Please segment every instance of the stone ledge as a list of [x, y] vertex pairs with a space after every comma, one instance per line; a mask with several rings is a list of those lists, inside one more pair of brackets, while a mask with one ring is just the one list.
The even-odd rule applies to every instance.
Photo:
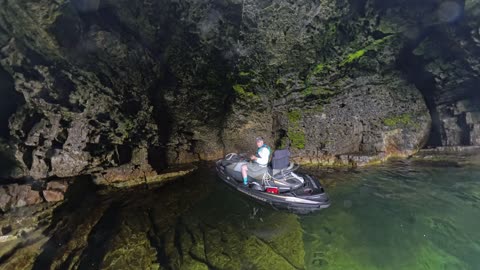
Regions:
[[149, 166], [136, 166], [128, 164], [119, 167], [108, 169], [102, 172], [93, 175], [93, 180], [95, 184], [103, 186], [110, 186], [118, 188], [126, 188], [144, 184], [148, 184], [159, 183], [171, 180], [188, 174], [197, 169], [197, 167], [193, 165], [187, 165], [172, 167], [162, 172], [158, 173]]
[[421, 149], [417, 154], [417, 156], [419, 156], [427, 154], [456, 154], [460, 153], [467, 154], [480, 154], [480, 146], [442, 146], [440, 147], [433, 148], [427, 149]]
[[378, 153], [349, 153], [337, 155], [326, 155], [314, 157], [293, 157], [292, 160], [293, 161], [300, 164], [305, 164], [318, 165], [328, 167], [361, 167], [365, 166], [374, 165], [386, 161], [389, 157], [385, 153], [382, 152]]

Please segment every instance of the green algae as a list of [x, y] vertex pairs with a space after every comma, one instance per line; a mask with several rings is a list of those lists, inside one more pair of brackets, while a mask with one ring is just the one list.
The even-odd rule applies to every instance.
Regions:
[[288, 137], [290, 140], [291, 146], [292, 146], [297, 149], [301, 149], [305, 148], [305, 133], [304, 129], [301, 125], [301, 121], [303, 116], [302, 112], [299, 110], [293, 110], [287, 113], [289, 122], [288, 131]]
[[302, 118], [302, 112], [299, 110], [293, 110], [289, 112], [288, 113], [288, 118], [289, 122], [293, 125], [297, 125], [298, 123]]
[[410, 114], [406, 113], [407, 114], [402, 114], [397, 116], [393, 116], [388, 118], [385, 118], [383, 121], [384, 124], [390, 127], [406, 126], [415, 124], [413, 120], [412, 121], [412, 117]]
[[249, 72], [242, 71], [237, 74], [241, 77], [247, 77], [251, 75], [251, 73]]
[[341, 67], [346, 65], [347, 64], [351, 63], [360, 58], [366, 53], [366, 50], [364, 49], [362, 49], [360, 50], [348, 55], [348, 56], [345, 60], [341, 62], [339, 66]]
[[335, 91], [321, 87], [318, 87], [310, 86], [308, 87], [302, 91], [302, 94], [306, 96], [312, 95], [319, 96], [331, 96], [335, 94]]
[[363, 57], [368, 51], [377, 50], [379, 47], [381, 45], [394, 36], [390, 35], [380, 39], [376, 40], [369, 45], [364, 48], [358, 50], [353, 53], [349, 54], [341, 63], [340, 61], [339, 67], [343, 67], [356, 61]]
[[289, 137], [291, 141], [292, 146], [295, 148], [300, 149], [304, 149], [305, 147], [305, 135], [303, 131], [290, 131], [289, 133]]
[[318, 64], [313, 70], [311, 74], [314, 75], [316, 75], [322, 72], [325, 68], [326, 67], [325, 64], [321, 63], [323, 64]]
[[237, 96], [243, 99], [254, 101], [259, 101], [260, 99], [261, 98], [257, 95], [253, 93], [246, 90], [247, 85], [237, 84], [236, 84], [232, 86], [232, 87]]
[[320, 104], [319, 104], [311, 108], [309, 108], [304, 110], [305, 114], [316, 114], [324, 112], [324, 106]]

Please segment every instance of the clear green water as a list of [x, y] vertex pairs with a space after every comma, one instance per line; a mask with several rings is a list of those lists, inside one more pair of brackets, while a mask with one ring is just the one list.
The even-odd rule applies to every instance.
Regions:
[[468, 168], [415, 166], [405, 162], [393, 165], [374, 168], [346, 175], [345, 181], [341, 175], [335, 176], [336, 186], [329, 189], [334, 203], [331, 208], [317, 215], [301, 218], [301, 223], [304, 230], [304, 240], [306, 253], [305, 262], [308, 269], [400, 269], [480, 269], [480, 168]]
[[[323, 173], [319, 175], [326, 186], [333, 203], [331, 207], [315, 214], [298, 217], [302, 232], [303, 243], [305, 252], [304, 265], [306, 269], [353, 269], [436, 269], [440, 270], [467, 269], [480, 269], [480, 167], [453, 167], [416, 165], [408, 162], [396, 162], [384, 166], [339, 173]], [[238, 214], [240, 219], [252, 219], [259, 222], [263, 215], [281, 215], [281, 212], [273, 212], [267, 207], [259, 206], [236, 194], [226, 195], [218, 195], [207, 203], [212, 209], [215, 203], [224, 201], [223, 208], [227, 209], [220, 214], [199, 208], [192, 210], [208, 216], [212, 212], [213, 218]], [[261, 208], [253, 218], [254, 207]], [[247, 217], [246, 209], [251, 209]]]
[[480, 167], [454, 167], [417, 165], [403, 161], [382, 166], [343, 172], [328, 172], [318, 173], [332, 200], [332, 207], [310, 215], [300, 216], [264, 206], [232, 190], [216, 178], [213, 168], [203, 168], [188, 177], [159, 188], [139, 188], [134, 190], [88, 196], [82, 193], [57, 210], [49, 230], [53, 237], [42, 248], [38, 257], [34, 259], [34, 269], [234, 269], [311, 269], [334, 270], [393, 269], [480, 270]]

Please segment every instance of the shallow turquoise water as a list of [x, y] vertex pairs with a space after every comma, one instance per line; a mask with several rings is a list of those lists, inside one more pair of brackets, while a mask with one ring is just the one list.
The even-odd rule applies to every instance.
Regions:
[[304, 238], [306, 253], [306, 266], [311, 269], [480, 269], [480, 173], [480, 168], [475, 167], [465, 168], [449, 167], [417, 166], [404, 162], [363, 170], [350, 174], [333, 176], [336, 186], [329, 189], [334, 204], [328, 210], [316, 215], [301, 218], [301, 224], [305, 231]]
[[[399, 161], [380, 166], [343, 172], [323, 173], [319, 174], [333, 202], [331, 207], [311, 215], [297, 217], [302, 229], [305, 254], [304, 262], [307, 269], [436, 269], [442, 270], [465, 269], [480, 269], [480, 167], [451, 167], [428, 165], [419, 165], [406, 161]], [[267, 206], [263, 206], [244, 198], [238, 194], [225, 195], [223, 188], [217, 188], [203, 206], [192, 210], [201, 214], [203, 219], [212, 215], [212, 220], [227, 216], [229, 220], [237, 218], [242, 225], [247, 219], [253, 222], [261, 222], [262, 216], [279, 215], [283, 212], [274, 212]], [[222, 201], [220, 208], [212, 212], [213, 205]]]
[[[213, 168], [203, 167], [191, 175], [161, 187], [142, 187], [114, 192], [78, 192], [67, 199], [66, 203], [55, 211], [52, 223], [44, 234], [53, 236], [41, 248], [37, 257], [32, 259], [34, 269], [312, 269], [333, 270], [396, 269], [480, 270], [480, 166], [458, 167], [420, 165], [406, 160], [375, 167], [338, 172], [317, 172], [332, 200], [332, 207], [313, 214], [300, 216], [262, 205], [236, 192], [217, 178]], [[20, 249], [5, 262], [24, 257]]]

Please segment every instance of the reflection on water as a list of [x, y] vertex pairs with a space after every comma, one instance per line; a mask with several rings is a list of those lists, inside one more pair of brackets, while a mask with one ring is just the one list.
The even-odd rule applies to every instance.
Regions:
[[220, 182], [211, 168], [203, 168], [192, 175], [160, 188], [150, 187], [112, 193], [101, 192], [94, 195], [77, 194], [55, 211], [48, 229], [43, 233], [52, 237], [47, 241], [32, 243], [32, 249], [27, 251], [28, 243], [0, 261], [0, 267], [7, 269], [22, 266], [26, 269], [274, 269], [442, 269], [477, 269], [480, 264], [480, 218], [480, 167], [439, 167], [398, 162], [383, 166], [345, 172], [319, 173], [333, 202], [331, 207], [314, 214], [302, 216], [275, 210], [244, 197]]

